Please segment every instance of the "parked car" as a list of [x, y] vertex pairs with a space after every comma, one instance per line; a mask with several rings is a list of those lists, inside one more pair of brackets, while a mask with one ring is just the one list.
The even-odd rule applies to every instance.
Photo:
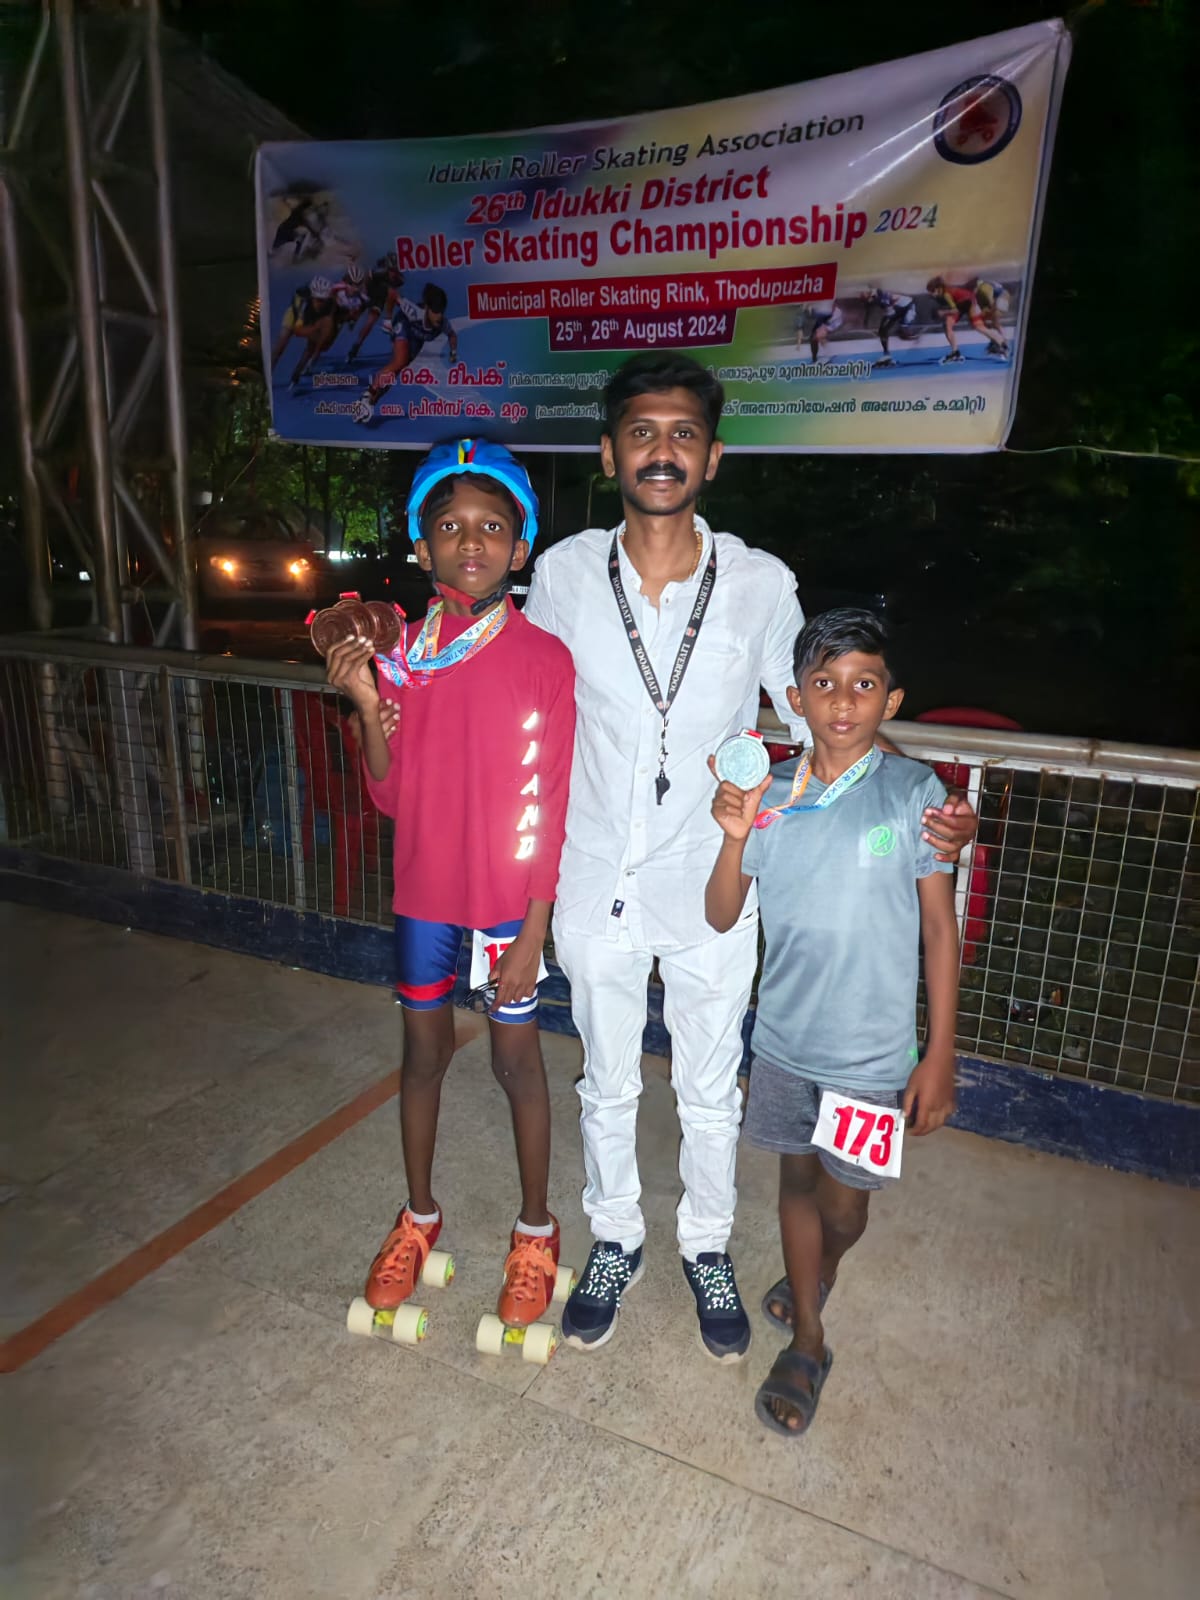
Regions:
[[313, 601], [318, 591], [319, 565], [312, 543], [279, 513], [259, 506], [233, 512], [217, 511], [202, 522], [197, 538], [199, 584], [203, 597], [210, 600], [263, 599]]

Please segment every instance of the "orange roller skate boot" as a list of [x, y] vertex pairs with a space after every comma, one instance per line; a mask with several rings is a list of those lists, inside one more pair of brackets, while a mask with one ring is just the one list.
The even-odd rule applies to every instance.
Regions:
[[434, 1248], [442, 1226], [441, 1214], [433, 1223], [416, 1223], [406, 1206], [398, 1215], [396, 1224], [379, 1249], [369, 1272], [364, 1295], [351, 1302], [346, 1321], [351, 1332], [384, 1337], [400, 1343], [419, 1343], [426, 1335], [429, 1314], [424, 1307], [410, 1303], [419, 1283], [427, 1287], [447, 1287], [455, 1275], [452, 1255]]
[[483, 1316], [477, 1330], [476, 1347], [481, 1353], [498, 1354], [507, 1348], [520, 1348], [524, 1360], [537, 1364], [547, 1364], [558, 1345], [558, 1330], [543, 1320], [552, 1302], [564, 1302], [574, 1285], [575, 1273], [559, 1264], [560, 1236], [557, 1220], [552, 1217], [553, 1231], [550, 1235], [532, 1235], [513, 1229], [496, 1314]]

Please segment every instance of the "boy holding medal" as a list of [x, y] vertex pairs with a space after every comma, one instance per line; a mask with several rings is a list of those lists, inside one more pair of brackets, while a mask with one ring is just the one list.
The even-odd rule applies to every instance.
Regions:
[[441, 1083], [455, 1049], [451, 999], [463, 935], [474, 934], [477, 984], [487, 977], [493, 1072], [509, 1097], [521, 1185], [521, 1210], [513, 1230], [499, 1315], [516, 1326], [542, 1317], [553, 1291], [559, 1244], [558, 1226], [547, 1207], [551, 1115], [536, 1022], [542, 951], [557, 883], [574, 738], [574, 671], [567, 647], [523, 618], [507, 596], [512, 573], [525, 565], [537, 531], [537, 500], [525, 471], [506, 448], [477, 439], [437, 446], [417, 468], [408, 502], [409, 529], [421, 567], [429, 573], [439, 596], [420, 625], [404, 624], [396, 649], [371, 664], [373, 646], [354, 639], [331, 646], [326, 676], [356, 707], [369, 792], [379, 809], [395, 819], [394, 905], [398, 1000], [405, 1011], [400, 1113], [408, 1199], [370, 1269], [364, 1297], [373, 1308], [390, 1311], [411, 1297], [443, 1222], [431, 1185]]
[[[958, 977], [958, 936], [953, 903], [953, 870], [922, 837], [924, 810], [942, 804], [946, 791], [930, 768], [875, 746], [881, 723], [895, 716], [903, 696], [888, 665], [886, 630], [870, 612], [840, 608], [810, 620], [797, 637], [789, 703], [810, 726], [811, 751], [778, 766], [752, 790], [721, 781], [711, 809], [725, 836], [705, 894], [707, 921], [720, 932], [734, 925], [756, 879], [765, 941], [744, 1138], [780, 1155], [779, 1217], [786, 1275], [765, 1294], [763, 1312], [792, 1336], [756, 1395], [755, 1410], [763, 1424], [788, 1436], [802, 1433], [812, 1420], [832, 1360], [820, 1317], [843, 1257], [866, 1228], [870, 1194], [898, 1176], [904, 1129], [921, 1136], [941, 1126], [954, 1109], [954, 1040]], [[915, 1023], [920, 928], [929, 1019], [924, 1053], [919, 1057]]]

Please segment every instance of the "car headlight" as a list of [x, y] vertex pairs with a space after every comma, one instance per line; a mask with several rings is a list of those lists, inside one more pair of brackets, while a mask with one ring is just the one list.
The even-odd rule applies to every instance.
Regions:
[[237, 563], [228, 557], [212, 556], [210, 560], [210, 566], [217, 569], [227, 575], [232, 576], [237, 572]]
[[300, 558], [291, 562], [288, 566], [288, 570], [289, 574], [296, 578], [303, 577], [310, 569], [310, 564], [306, 558]]

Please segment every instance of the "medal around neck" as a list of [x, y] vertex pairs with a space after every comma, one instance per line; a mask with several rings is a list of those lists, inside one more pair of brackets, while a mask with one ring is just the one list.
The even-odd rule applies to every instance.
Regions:
[[761, 737], [755, 732], [746, 730], [726, 738], [716, 750], [714, 764], [718, 780], [729, 782], [744, 791], [753, 790], [766, 778], [770, 770], [770, 758]]

